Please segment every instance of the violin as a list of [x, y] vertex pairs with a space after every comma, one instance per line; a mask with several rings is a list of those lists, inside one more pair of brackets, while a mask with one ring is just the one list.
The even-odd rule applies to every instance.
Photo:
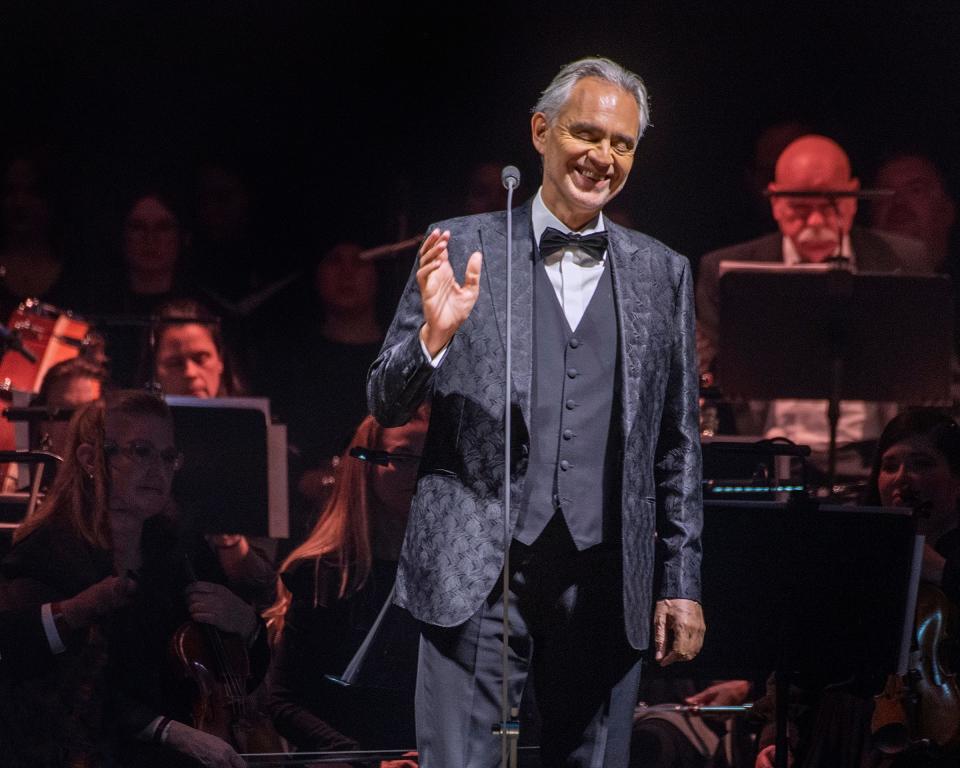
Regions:
[[960, 747], [960, 692], [955, 673], [946, 662], [945, 648], [958, 640], [958, 609], [939, 588], [923, 581], [919, 586], [914, 631], [914, 648], [911, 653], [907, 676], [890, 675], [883, 693], [876, 697], [871, 727], [875, 743], [881, 751], [892, 754], [904, 751], [913, 743], [924, 743], [948, 750]]
[[[240, 635], [222, 632], [211, 625], [189, 620], [176, 630], [170, 640], [168, 648], [171, 659], [180, 676], [191, 682], [194, 693], [191, 703], [192, 727], [223, 739], [241, 753], [276, 753], [284, 750], [283, 742], [275, 730], [270, 719], [256, 708], [247, 692], [251, 673], [250, 660], [245, 640]], [[185, 570], [194, 582], [197, 578], [188, 559]]]

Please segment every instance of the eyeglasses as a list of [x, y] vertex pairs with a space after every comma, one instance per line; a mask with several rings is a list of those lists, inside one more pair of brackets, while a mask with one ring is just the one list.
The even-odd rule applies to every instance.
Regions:
[[111, 441], [105, 441], [104, 446], [104, 451], [107, 458], [120, 454], [124, 456], [139, 466], [144, 467], [150, 466], [159, 460], [165, 469], [174, 472], [180, 469], [183, 464], [183, 454], [175, 448], [169, 447], [161, 450], [148, 441], [133, 441], [123, 446]]

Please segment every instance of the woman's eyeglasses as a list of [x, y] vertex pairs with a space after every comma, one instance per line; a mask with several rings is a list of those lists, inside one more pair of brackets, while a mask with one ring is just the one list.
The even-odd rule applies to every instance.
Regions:
[[183, 466], [183, 454], [175, 448], [171, 447], [160, 450], [150, 441], [132, 441], [123, 446], [111, 441], [105, 441], [104, 446], [105, 453], [108, 458], [120, 454], [124, 456], [139, 466], [148, 467], [159, 460], [165, 469], [172, 471], [178, 471]]

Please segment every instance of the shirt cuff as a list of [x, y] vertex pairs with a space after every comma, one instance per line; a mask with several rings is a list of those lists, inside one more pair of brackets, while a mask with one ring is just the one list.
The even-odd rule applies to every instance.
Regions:
[[419, 341], [421, 349], [426, 359], [433, 368], [438, 368], [449, 347], [449, 343], [442, 348], [435, 357], [431, 357], [429, 351], [421, 337]]
[[66, 652], [66, 647], [56, 627], [50, 603], [44, 603], [41, 607], [41, 618], [42, 624], [50, 649], [53, 654], [60, 654]]

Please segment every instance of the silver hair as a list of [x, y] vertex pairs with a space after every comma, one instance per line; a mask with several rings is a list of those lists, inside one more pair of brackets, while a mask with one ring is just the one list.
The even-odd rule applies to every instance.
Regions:
[[591, 57], [575, 61], [564, 66], [543, 92], [531, 112], [543, 112], [550, 123], [554, 121], [569, 98], [573, 88], [578, 81], [587, 77], [595, 77], [609, 82], [632, 94], [638, 105], [640, 115], [638, 140], [650, 124], [648, 96], [645, 85], [640, 77], [610, 59], [599, 57]]

